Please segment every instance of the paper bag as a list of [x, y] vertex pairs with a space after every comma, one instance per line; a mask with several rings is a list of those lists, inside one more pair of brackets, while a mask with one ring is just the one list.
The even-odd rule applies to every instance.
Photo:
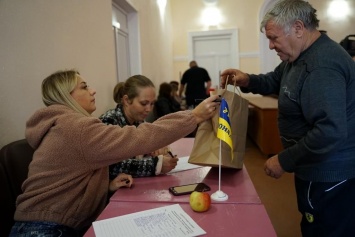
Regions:
[[243, 168], [243, 163], [245, 151], [247, 131], [248, 115], [248, 101], [234, 92], [222, 89], [218, 89], [218, 93], [228, 102], [230, 120], [232, 133], [233, 153], [233, 160], [230, 147], [224, 142], [217, 138], [217, 132], [219, 120], [219, 111], [212, 118], [201, 123], [198, 128], [195, 139], [192, 151], [188, 161], [189, 163], [204, 166], [208, 166], [219, 167], [219, 161], [220, 143], [221, 145], [221, 167], [239, 169]]

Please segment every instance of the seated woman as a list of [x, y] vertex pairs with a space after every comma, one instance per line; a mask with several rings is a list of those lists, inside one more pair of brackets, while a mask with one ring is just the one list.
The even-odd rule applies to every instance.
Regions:
[[172, 86], [168, 83], [162, 83], [160, 86], [158, 98], [156, 102], [155, 103], [155, 109], [157, 118], [159, 118], [167, 114], [176, 112], [181, 110], [180, 105], [174, 98], [173, 90]]
[[[137, 127], [141, 124], [152, 110], [156, 100], [155, 87], [151, 80], [142, 75], [136, 75], [129, 78], [124, 82], [119, 82], [115, 87], [113, 93], [113, 98], [117, 105], [115, 109], [111, 109], [99, 117], [105, 124], [117, 125], [121, 127], [128, 125], [133, 125]], [[173, 159], [168, 153], [168, 148], [166, 147], [157, 151], [147, 154], [129, 158], [112, 165], [109, 168], [110, 180], [114, 179], [119, 173], [126, 173], [131, 175], [134, 177], [143, 177], [164, 174], [174, 169], [179, 159], [175, 157]], [[150, 134], [146, 134], [148, 139]]]
[[178, 103], [179, 103], [180, 110], [185, 110], [185, 108], [183, 104], [182, 98], [179, 95], [179, 82], [177, 81], [170, 81], [170, 83], [169, 83], [172, 87], [172, 93], [174, 98], [177, 102]]
[[[90, 88], [77, 71], [73, 70], [55, 72], [42, 81], [42, 100], [47, 107], [39, 109], [27, 120], [25, 135], [28, 142], [35, 150], [32, 161], [29, 166], [28, 176], [22, 185], [23, 193], [18, 196], [14, 219], [16, 221], [9, 236], [29, 236], [33, 234], [37, 236], [81, 236], [104, 209], [108, 192], [109, 183], [108, 166], [130, 157], [149, 152], [164, 147], [194, 130], [199, 123], [212, 117], [219, 103], [212, 102], [216, 97], [208, 98], [198, 107], [191, 111], [182, 111], [167, 116], [153, 123], [144, 123], [138, 127], [132, 126], [108, 126], [91, 115], [96, 109], [95, 102], [95, 90]], [[123, 174], [115, 188], [119, 186], [130, 186], [133, 180], [130, 176]]]

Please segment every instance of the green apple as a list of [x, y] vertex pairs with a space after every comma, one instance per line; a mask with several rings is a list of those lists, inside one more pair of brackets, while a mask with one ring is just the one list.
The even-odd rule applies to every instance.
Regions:
[[191, 193], [190, 196], [189, 202], [192, 209], [193, 210], [197, 212], [203, 212], [207, 211], [210, 207], [211, 203], [211, 199], [209, 193], [205, 192], [201, 192], [195, 191]]

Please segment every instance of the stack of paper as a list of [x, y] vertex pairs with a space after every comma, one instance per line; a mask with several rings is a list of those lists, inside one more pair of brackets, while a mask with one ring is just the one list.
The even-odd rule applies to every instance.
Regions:
[[153, 237], [160, 237], [164, 236], [171, 237], [191, 237], [206, 234], [204, 230], [196, 224], [194, 220], [183, 210], [179, 204], [176, 204], [167, 206], [130, 214], [109, 219], [93, 222], [93, 226], [96, 236], [97, 237], [142, 237], [146, 236]]

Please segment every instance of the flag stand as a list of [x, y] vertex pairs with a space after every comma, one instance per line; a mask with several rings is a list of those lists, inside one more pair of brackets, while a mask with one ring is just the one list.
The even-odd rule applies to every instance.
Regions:
[[219, 188], [216, 192], [211, 195], [212, 200], [219, 201], [224, 201], [228, 200], [228, 195], [221, 190], [221, 144], [221, 139], [220, 139], [219, 156]]

